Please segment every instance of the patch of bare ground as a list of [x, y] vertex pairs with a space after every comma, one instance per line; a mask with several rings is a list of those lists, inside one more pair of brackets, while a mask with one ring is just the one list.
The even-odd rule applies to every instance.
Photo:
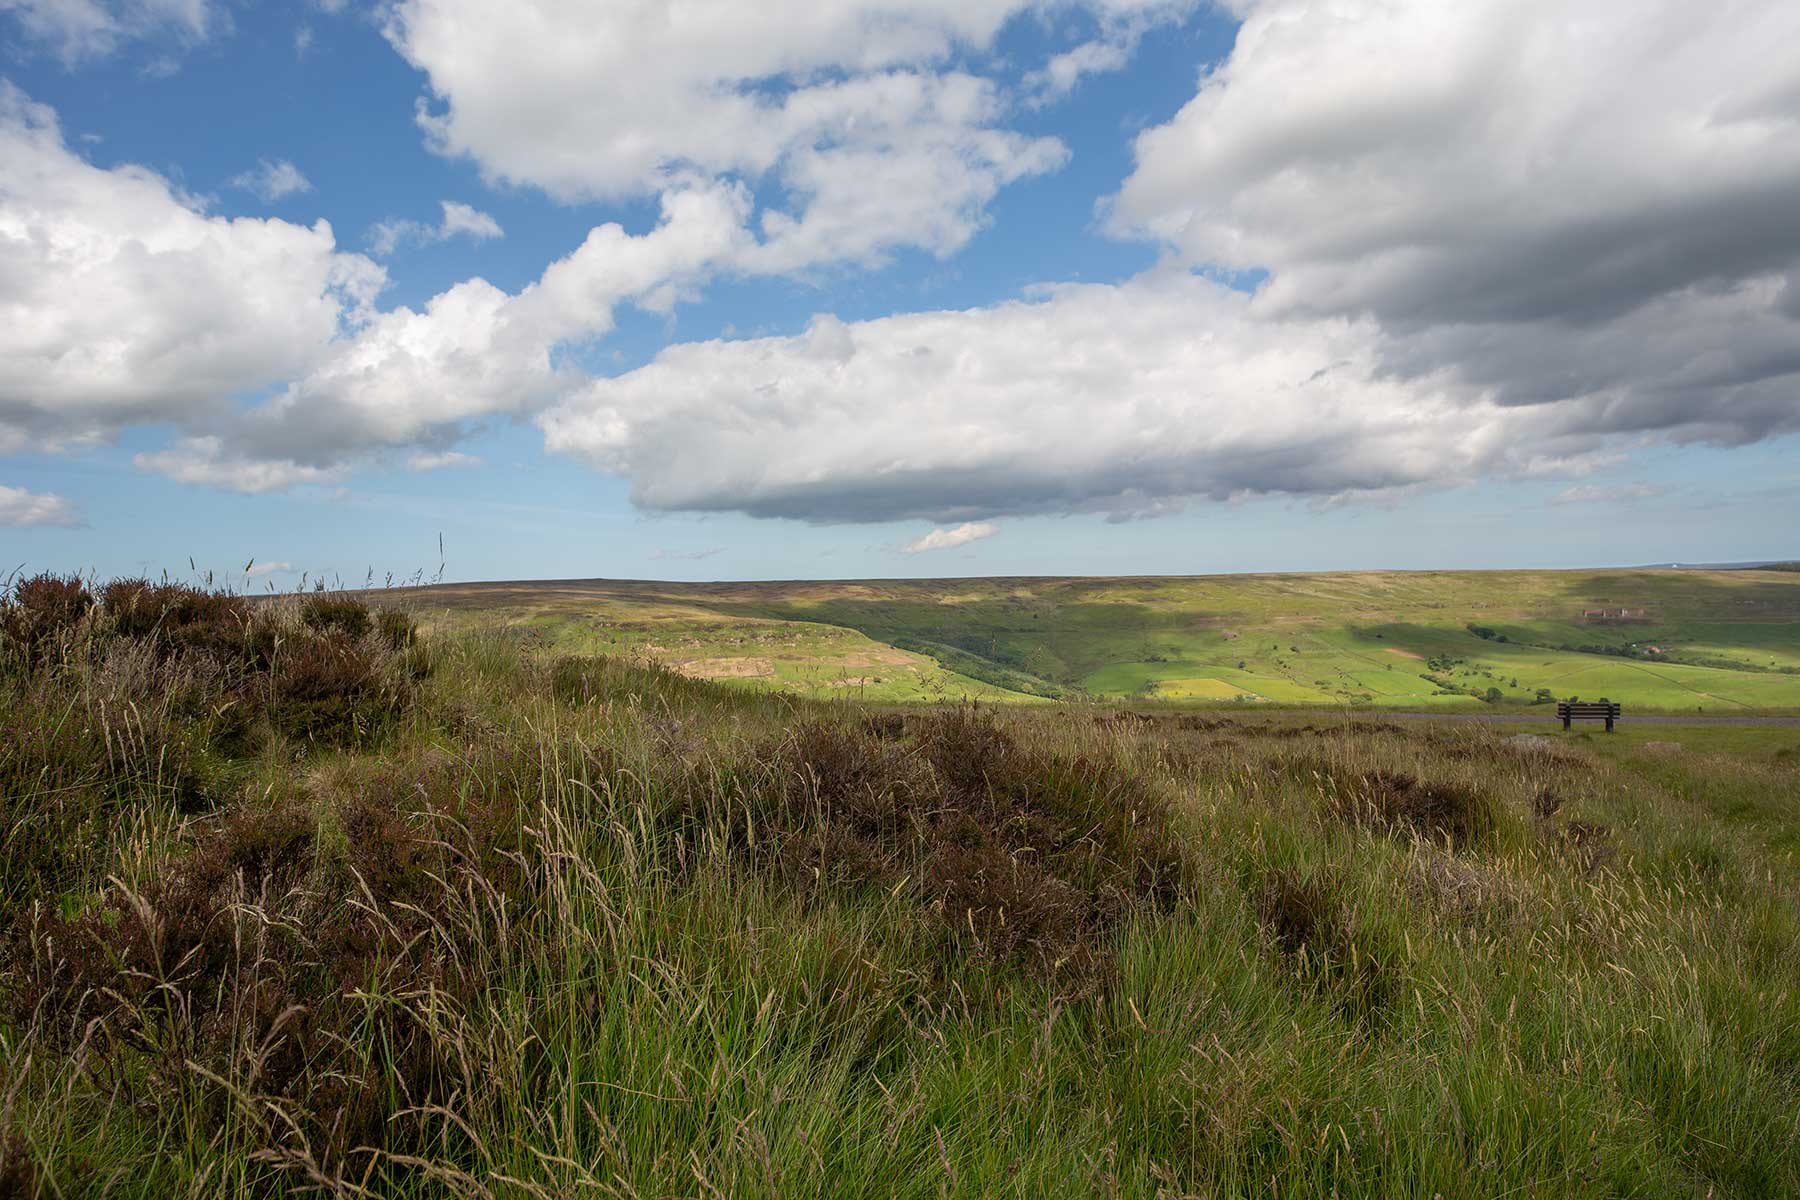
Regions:
[[916, 656], [895, 648], [881, 647], [870, 647], [832, 660], [832, 665], [848, 668], [893, 667], [908, 667], [918, 662]]

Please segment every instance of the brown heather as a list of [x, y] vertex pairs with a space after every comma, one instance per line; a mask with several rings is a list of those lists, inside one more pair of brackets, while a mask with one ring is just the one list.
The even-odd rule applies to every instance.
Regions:
[[1155, 911], [1174, 902], [1182, 864], [1169, 823], [1167, 798], [1107, 761], [1083, 757], [1067, 759], [1024, 747], [991, 714], [961, 706], [918, 717], [901, 741], [900, 725], [803, 723], [770, 755], [783, 766], [786, 787], [766, 839], [792, 875], [821, 886], [909, 886], [922, 904], [941, 919], [950, 935], [976, 954], [1026, 962], [1051, 975], [1078, 980], [1103, 963], [1108, 932], [1132, 913]]

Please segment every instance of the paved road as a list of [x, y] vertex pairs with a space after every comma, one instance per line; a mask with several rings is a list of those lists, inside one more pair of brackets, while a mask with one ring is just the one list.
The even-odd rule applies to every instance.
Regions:
[[[1633, 724], [1689, 726], [1800, 727], [1800, 716], [1773, 716], [1739, 715], [1716, 716], [1700, 715], [1626, 715], [1619, 718], [1618, 723], [1622, 728]], [[1351, 713], [1354, 719], [1375, 721], [1390, 720], [1422, 720], [1544, 725], [1560, 729], [1560, 721], [1553, 716], [1509, 715], [1461, 712], [1417, 712], [1358, 709]], [[1599, 721], [1577, 721], [1576, 728], [1602, 727]]]

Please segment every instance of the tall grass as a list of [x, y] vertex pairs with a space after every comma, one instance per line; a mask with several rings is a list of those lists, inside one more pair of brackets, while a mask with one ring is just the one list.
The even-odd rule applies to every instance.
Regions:
[[[1783, 1196], [1800, 1192], [1800, 908], [1792, 862], [1795, 768], [1719, 757], [1704, 775], [1521, 747], [1481, 730], [958, 709], [879, 713], [744, 694], [620, 660], [552, 660], [503, 631], [415, 644], [344, 608], [254, 616], [362, 650], [384, 681], [377, 721], [294, 722], [268, 662], [232, 659], [241, 675], [181, 687], [239, 699], [249, 714], [219, 724], [192, 706], [136, 711], [146, 736], [113, 754], [119, 721], [64, 744], [111, 705], [106, 661], [141, 652], [160, 679], [187, 680], [204, 654], [152, 655], [144, 634], [107, 626], [105, 598], [66, 623], [55, 653], [9, 657], [3, 717], [15, 768], [6, 777], [8, 812], [50, 812], [52, 787], [86, 823], [15, 822], [7, 828], [8, 905], [0, 982], [0, 1195], [744, 1196]], [[152, 762], [184, 734], [211, 774], [186, 791]]]

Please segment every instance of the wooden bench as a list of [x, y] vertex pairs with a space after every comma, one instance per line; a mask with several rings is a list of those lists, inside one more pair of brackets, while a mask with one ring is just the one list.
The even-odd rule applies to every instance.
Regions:
[[1614, 732], [1614, 722], [1622, 716], [1621, 704], [1614, 702], [1591, 702], [1566, 701], [1557, 703], [1557, 716], [1561, 719], [1565, 730], [1570, 729], [1572, 720], [1604, 720], [1607, 732]]

